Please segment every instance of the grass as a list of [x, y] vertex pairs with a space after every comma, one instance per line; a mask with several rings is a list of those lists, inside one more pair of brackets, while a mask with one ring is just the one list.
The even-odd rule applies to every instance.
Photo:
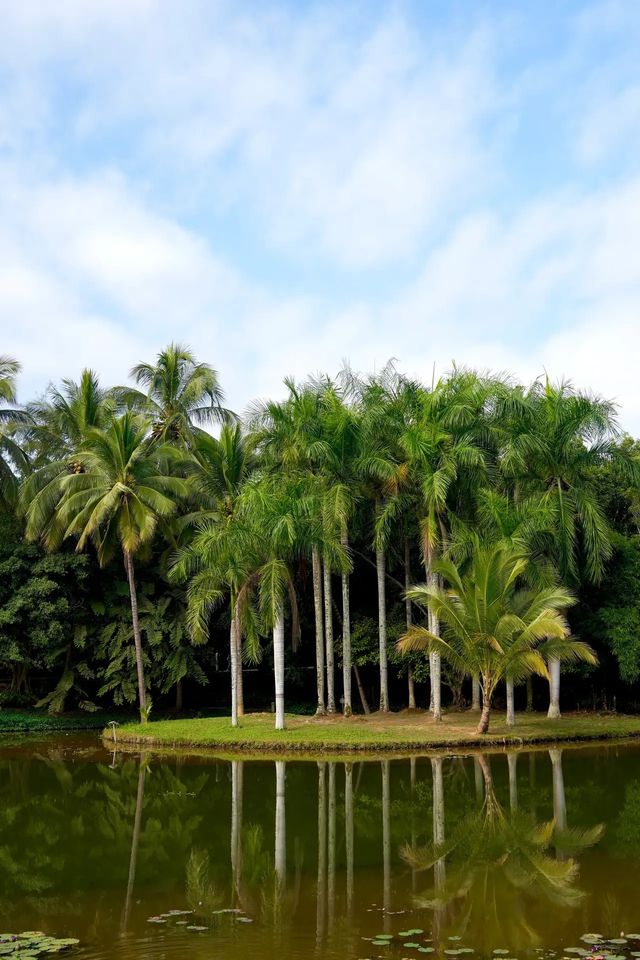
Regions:
[[7, 708], [0, 710], [0, 734], [9, 733], [31, 733], [65, 731], [102, 730], [111, 719], [118, 719], [110, 714], [85, 712], [53, 716], [44, 711], [26, 710]]
[[[586, 713], [567, 714], [561, 720], [550, 720], [543, 714], [519, 714], [515, 728], [508, 728], [501, 713], [493, 716], [489, 733], [484, 736], [476, 734], [477, 715], [470, 712], [445, 714], [441, 723], [435, 723], [426, 711], [404, 711], [396, 714], [321, 718], [287, 715], [285, 731], [275, 731], [273, 714], [250, 714], [241, 719], [239, 727], [233, 729], [229, 717], [221, 717], [158, 721], [146, 725], [128, 724], [119, 727], [117, 735], [120, 742], [166, 748], [211, 748], [225, 752], [335, 754], [365, 752], [407, 752], [464, 746], [501, 746], [511, 743], [518, 745], [559, 741], [581, 741], [640, 737], [640, 716]], [[111, 738], [111, 730], [105, 730], [105, 736]]]

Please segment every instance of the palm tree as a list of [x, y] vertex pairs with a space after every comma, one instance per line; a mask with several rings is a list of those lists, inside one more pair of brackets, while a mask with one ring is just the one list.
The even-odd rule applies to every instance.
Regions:
[[140, 363], [131, 370], [131, 376], [139, 386], [145, 387], [147, 393], [129, 388], [120, 388], [119, 393], [123, 402], [133, 405], [147, 413], [153, 418], [153, 431], [156, 438], [175, 441], [190, 445], [198, 428], [229, 419], [232, 415], [223, 406], [224, 394], [220, 386], [217, 372], [209, 365], [198, 361], [192, 351], [185, 345], [173, 343], [159, 353], [154, 364]]
[[0, 356], [0, 505], [5, 508], [14, 507], [18, 490], [18, 480], [14, 468], [23, 473], [29, 469], [29, 461], [21, 446], [14, 438], [15, 427], [25, 422], [25, 413], [17, 408], [16, 379], [21, 364], [7, 356]]
[[468, 570], [461, 572], [451, 560], [440, 560], [433, 570], [450, 585], [446, 588], [431, 584], [413, 588], [409, 593], [411, 599], [430, 609], [442, 626], [443, 636], [416, 624], [399, 641], [400, 650], [438, 650], [458, 673], [479, 675], [483, 701], [482, 712], [477, 732], [483, 734], [488, 731], [492, 701], [497, 684], [506, 678], [523, 679], [531, 673], [548, 676], [545, 657], [552, 656], [560, 660], [596, 662], [595, 654], [588, 645], [569, 638], [569, 627], [562, 612], [575, 602], [571, 593], [560, 587], [529, 588], [522, 584], [528, 561], [519, 551], [498, 544], [491, 547], [482, 547], [473, 556]]
[[129, 587], [136, 660], [139, 704], [141, 719], [144, 723], [148, 716], [144, 666], [135, 580], [134, 559], [139, 550], [153, 539], [159, 520], [171, 516], [176, 510], [177, 502], [187, 491], [184, 480], [168, 475], [163, 447], [149, 442], [151, 424], [148, 419], [129, 411], [112, 421], [105, 430], [93, 428], [87, 430], [83, 445], [74, 455], [80, 469], [59, 479], [59, 496], [52, 525], [48, 499], [41, 493], [33, 499], [27, 511], [27, 538], [41, 540], [47, 549], [55, 548], [60, 540], [69, 537], [77, 539], [77, 550], [82, 551], [89, 540], [93, 542], [101, 566], [109, 561], [117, 547], [121, 548]]
[[[624, 456], [616, 441], [619, 435], [614, 405], [599, 398], [577, 391], [567, 381], [555, 385], [546, 379], [534, 383], [526, 393], [516, 389], [506, 398], [501, 410], [506, 432], [501, 457], [502, 473], [512, 485], [517, 497], [539, 495], [543, 508], [549, 516], [551, 530], [545, 544], [546, 553], [557, 566], [565, 582], [576, 583], [583, 577], [592, 582], [599, 582], [611, 551], [610, 530], [602, 505], [599, 501], [594, 468], [612, 461], [618, 462], [630, 478], [637, 481], [640, 467]], [[553, 656], [549, 662], [550, 692], [549, 717], [559, 717], [560, 664]]]

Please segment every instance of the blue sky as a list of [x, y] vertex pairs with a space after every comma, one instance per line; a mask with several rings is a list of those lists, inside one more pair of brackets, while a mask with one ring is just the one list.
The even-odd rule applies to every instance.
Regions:
[[640, 395], [636, 387], [640, 332], [640, 11], [638, 0], [494, 0], [326, 3], [141, 0], [0, 0], [0, 350], [22, 360], [21, 395], [26, 400], [55, 380], [92, 365], [107, 382], [122, 382], [133, 363], [150, 358], [171, 338], [186, 342], [218, 368], [231, 405], [241, 410], [255, 396], [278, 395], [283, 376], [337, 370], [345, 357], [358, 369], [372, 369], [394, 356], [402, 370], [428, 378], [455, 362], [507, 370], [529, 380], [545, 371], [619, 400], [623, 426], [640, 432]]

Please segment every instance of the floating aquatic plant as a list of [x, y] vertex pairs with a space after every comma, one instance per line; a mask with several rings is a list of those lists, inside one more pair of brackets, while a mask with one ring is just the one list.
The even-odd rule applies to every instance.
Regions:
[[79, 940], [75, 938], [57, 938], [51, 937], [41, 931], [28, 931], [18, 934], [0, 934], [0, 957], [10, 957], [19, 960], [31, 960], [46, 954], [60, 953], [78, 944]]

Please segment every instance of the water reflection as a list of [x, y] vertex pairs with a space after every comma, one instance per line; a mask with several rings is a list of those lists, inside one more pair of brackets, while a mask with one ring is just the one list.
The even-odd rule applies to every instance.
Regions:
[[[479, 952], [563, 942], [610, 921], [627, 927], [640, 924], [627, 880], [640, 861], [640, 792], [635, 779], [639, 751], [622, 754], [551, 749], [523, 756], [518, 753], [360, 762], [163, 761], [130, 757], [49, 751], [0, 759], [0, 912], [7, 928], [46, 929], [61, 935], [77, 935], [95, 945], [113, 944], [106, 955], [140, 956], [135, 943], [154, 943], [166, 959], [209, 956], [216, 950], [197, 951], [188, 927], [205, 927], [228, 960], [242, 960], [250, 950], [271, 956], [368, 956], [360, 938], [419, 927], [444, 951], [448, 937], [460, 937]], [[161, 914], [174, 909], [192, 911], [188, 921], [165, 920]], [[606, 876], [611, 892], [608, 898], [592, 897]], [[160, 914], [157, 928], [147, 922]], [[601, 821], [610, 821], [606, 838]]]
[[518, 949], [543, 942], [542, 932], [536, 929], [530, 915], [540, 903], [556, 908], [573, 908], [583, 900], [585, 893], [578, 885], [578, 865], [573, 856], [554, 857], [550, 851], [570, 848], [574, 855], [597, 843], [605, 828], [600, 824], [572, 835], [567, 831], [565, 798], [561, 750], [549, 750], [553, 772], [553, 819], [539, 823], [518, 809], [517, 753], [507, 754], [509, 802], [508, 811], [496, 795], [490, 758], [480, 755], [474, 758], [477, 804], [456, 824], [445, 841], [442, 783], [442, 760], [433, 760], [433, 840], [423, 847], [405, 846], [402, 852], [403, 859], [415, 870], [432, 871], [433, 884], [416, 897], [416, 903], [434, 912], [434, 934], [440, 933], [446, 913], [447, 925], [490, 952], [497, 942]]

